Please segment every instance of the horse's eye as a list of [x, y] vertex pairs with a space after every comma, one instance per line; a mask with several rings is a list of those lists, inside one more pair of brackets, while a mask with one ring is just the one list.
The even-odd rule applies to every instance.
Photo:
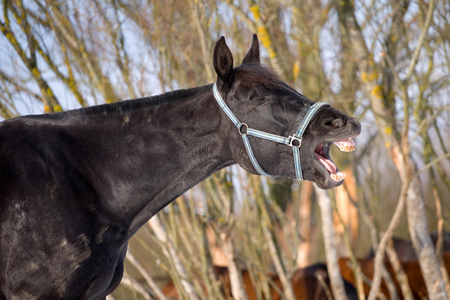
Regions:
[[254, 97], [256, 98], [252, 98], [252, 102], [256, 103], [257, 104], [263, 103], [267, 102], [268, 99], [265, 97]]

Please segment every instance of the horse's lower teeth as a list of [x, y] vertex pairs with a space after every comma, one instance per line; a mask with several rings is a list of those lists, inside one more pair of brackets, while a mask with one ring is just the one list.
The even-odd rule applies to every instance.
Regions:
[[343, 180], [346, 176], [347, 175], [343, 172], [339, 171], [338, 172], [331, 174], [330, 175], [331, 178], [335, 181], [339, 181]]

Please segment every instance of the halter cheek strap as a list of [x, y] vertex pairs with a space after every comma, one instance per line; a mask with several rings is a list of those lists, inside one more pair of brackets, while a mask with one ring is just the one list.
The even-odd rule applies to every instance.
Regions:
[[213, 93], [216, 100], [221, 108], [238, 129], [239, 132], [242, 137], [247, 153], [252, 164], [255, 169], [260, 175], [272, 177], [273, 176], [265, 172], [259, 164], [253, 152], [248, 136], [252, 136], [263, 139], [290, 146], [293, 150], [294, 166], [297, 179], [303, 180], [300, 157], [300, 151], [303, 135], [309, 123], [320, 107], [327, 105], [326, 103], [318, 102], [312, 105], [306, 115], [303, 119], [296, 133], [289, 137], [285, 137], [250, 128], [246, 123], [241, 123], [232, 112], [220, 95], [216, 83], [213, 84]]

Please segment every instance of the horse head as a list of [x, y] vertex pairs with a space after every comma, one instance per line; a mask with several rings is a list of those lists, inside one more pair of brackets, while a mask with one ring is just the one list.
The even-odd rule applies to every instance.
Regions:
[[355, 149], [353, 138], [359, 135], [361, 130], [360, 122], [328, 105], [318, 105], [285, 83], [270, 69], [261, 64], [258, 38], [254, 34], [252, 45], [239, 67], [233, 68], [233, 56], [222, 36], [215, 45], [213, 60], [217, 78], [214, 88], [216, 99], [224, 112], [223, 121], [233, 159], [248, 172], [256, 174], [294, 178], [312, 181], [325, 190], [342, 184], [345, 174], [340, 171], [330, 157], [330, 148], [333, 143], [337, 145], [341, 151], [351, 152]]

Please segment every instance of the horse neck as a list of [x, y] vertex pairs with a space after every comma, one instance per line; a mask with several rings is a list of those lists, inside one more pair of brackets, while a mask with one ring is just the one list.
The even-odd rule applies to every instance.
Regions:
[[168, 93], [172, 100], [158, 99], [161, 104], [146, 106], [136, 109], [125, 110], [111, 115], [102, 115], [95, 117], [89, 131], [93, 154], [89, 157], [92, 161], [86, 163], [97, 167], [92, 172], [98, 183], [96, 190], [100, 191], [102, 206], [114, 215], [124, 216], [131, 225], [129, 231], [131, 235], [160, 210], [174, 199], [196, 184], [223, 167], [232, 163], [231, 157], [227, 151], [226, 143], [220, 133], [221, 121], [220, 113], [209, 86], [189, 90], [184, 93]]

